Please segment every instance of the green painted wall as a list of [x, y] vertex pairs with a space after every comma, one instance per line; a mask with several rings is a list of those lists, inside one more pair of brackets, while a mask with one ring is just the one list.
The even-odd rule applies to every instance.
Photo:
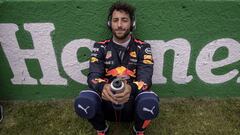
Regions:
[[[0, 45], [0, 100], [7, 100], [50, 99], [55, 98], [73, 98], [83, 89], [87, 89], [87, 86], [73, 79], [73, 77], [66, 72], [62, 59], [65, 47], [73, 42], [84, 43], [81, 39], [85, 39], [88, 45], [94, 41], [105, 39], [110, 37], [110, 33], [106, 27], [107, 11], [113, 1], [90, 0], [68, 1], [60, 0], [41, 1], [33, 0], [25, 1], [9, 0], [0, 2], [0, 34]], [[174, 52], [170, 50], [165, 53], [163, 65], [163, 76], [167, 79], [165, 83], [155, 83], [152, 88], [162, 97], [190, 97], [194, 96], [215, 97], [225, 97], [240, 96], [240, 77], [239, 73], [240, 69], [240, 24], [240, 1], [214, 0], [196, 0], [198, 1], [186, 0], [179, 1], [177, 0], [132, 0], [128, 1], [137, 8], [136, 16], [137, 20], [137, 28], [134, 34], [139, 38], [154, 44], [155, 54], [160, 53], [157, 49], [162, 47], [159, 45], [169, 45], [168, 41], [172, 42], [176, 45], [188, 44], [190, 57], [187, 69], [187, 76], [193, 76], [190, 80], [186, 82], [176, 81], [172, 80], [174, 64]], [[43, 76], [43, 72], [38, 59], [29, 59], [25, 60], [29, 74], [33, 78], [37, 80], [37, 84], [14, 84], [11, 80], [14, 76], [9, 60], [3, 47], [9, 47], [6, 37], [15, 35], [6, 35], [7, 32], [6, 27], [14, 26], [20, 29], [15, 34], [20, 49], [34, 49], [33, 44], [33, 38], [23, 25], [36, 24], [50, 24], [46, 27], [53, 27], [50, 33], [50, 40], [43, 39], [51, 42], [57, 66], [56, 70], [65, 82], [61, 84], [46, 84], [39, 82]], [[212, 74], [219, 76], [229, 74], [218, 81], [213, 78], [205, 76], [206, 81], [200, 76], [202, 67], [197, 72], [196, 63], [197, 59], [201, 57], [200, 52], [209, 46], [210, 51], [214, 52], [212, 61], [224, 61], [222, 65], [211, 70]], [[85, 46], [77, 50], [78, 62], [86, 62], [90, 51]], [[208, 44], [212, 43], [214, 47], [220, 46], [216, 51]], [[159, 72], [160, 67], [155, 67], [155, 72]], [[156, 76], [155, 79], [161, 80], [163, 77]], [[199, 60], [204, 64], [209, 64], [209, 62]], [[157, 62], [164, 58], [157, 58]], [[69, 62], [66, 66], [72, 66]], [[212, 54], [207, 52], [207, 48], [205, 54]], [[48, 69], [54, 67], [52, 64]], [[223, 46], [228, 44], [228, 48]], [[51, 58], [50, 63], [54, 63]], [[17, 51], [12, 54], [18, 54]], [[16, 71], [19, 67], [14, 68]], [[86, 70], [82, 72], [86, 74]], [[36, 33], [42, 30], [40, 29]]]

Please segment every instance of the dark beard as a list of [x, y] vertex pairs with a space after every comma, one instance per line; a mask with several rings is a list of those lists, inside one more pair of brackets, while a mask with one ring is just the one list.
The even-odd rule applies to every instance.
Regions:
[[114, 31], [112, 31], [113, 35], [118, 39], [121, 40], [127, 38], [128, 34], [129, 36], [130, 30], [128, 29], [124, 34], [123, 36], [117, 36], [116, 32]]

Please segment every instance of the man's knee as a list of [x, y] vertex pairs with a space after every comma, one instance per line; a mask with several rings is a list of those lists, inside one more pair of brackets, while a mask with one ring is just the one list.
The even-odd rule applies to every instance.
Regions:
[[102, 103], [100, 96], [95, 91], [89, 90], [84, 90], [82, 91], [81, 91], [79, 95], [75, 100], [74, 104], [75, 112], [81, 117], [89, 119], [93, 118], [98, 111], [100, 111], [101, 107], [101, 101]]
[[154, 92], [150, 91], [146, 91], [141, 93], [135, 98], [135, 110], [139, 118], [143, 120], [150, 120], [156, 118], [159, 112], [159, 97]]

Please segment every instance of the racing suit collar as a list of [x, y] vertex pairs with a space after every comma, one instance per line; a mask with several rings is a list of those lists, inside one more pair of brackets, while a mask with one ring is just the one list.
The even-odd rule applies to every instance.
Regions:
[[115, 44], [125, 47], [126, 49], [131, 40], [131, 36], [126, 42], [122, 43], [118, 43], [118, 42], [114, 40], [114, 39], [113, 37], [113, 41]]

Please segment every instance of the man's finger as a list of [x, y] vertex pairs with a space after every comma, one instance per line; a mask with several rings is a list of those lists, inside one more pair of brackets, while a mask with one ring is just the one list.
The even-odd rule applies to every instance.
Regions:
[[128, 91], [124, 91], [121, 93], [115, 94], [116, 100], [117, 101], [122, 104], [123, 103], [127, 102], [128, 101], [130, 96], [130, 92]]
[[125, 96], [116, 98], [116, 101], [120, 102], [119, 103], [123, 102], [127, 100], [127, 102], [130, 97], [130, 94], [126, 94]]
[[102, 94], [102, 99], [107, 100], [105, 101], [109, 101], [111, 100], [107, 99], [103, 91]]
[[113, 96], [117, 99], [120, 98], [122, 98], [126, 95], [125, 94], [123, 91], [122, 93], [118, 93]]
[[113, 95], [117, 98], [121, 98], [124, 97], [130, 93], [129, 91], [122, 91], [124, 92]]
[[103, 93], [103, 97], [107, 99], [107, 101], [110, 101], [116, 104], [117, 104], [117, 102], [111, 95], [111, 94], [114, 95], [107, 90], [104, 90]]
[[123, 104], [127, 102], [128, 102], [129, 98], [130, 97], [127, 97], [125, 98], [121, 101], [119, 101], [119, 104]]
[[116, 99], [115, 96], [109, 88], [108, 93], [108, 95], [112, 97], [114, 99]]

